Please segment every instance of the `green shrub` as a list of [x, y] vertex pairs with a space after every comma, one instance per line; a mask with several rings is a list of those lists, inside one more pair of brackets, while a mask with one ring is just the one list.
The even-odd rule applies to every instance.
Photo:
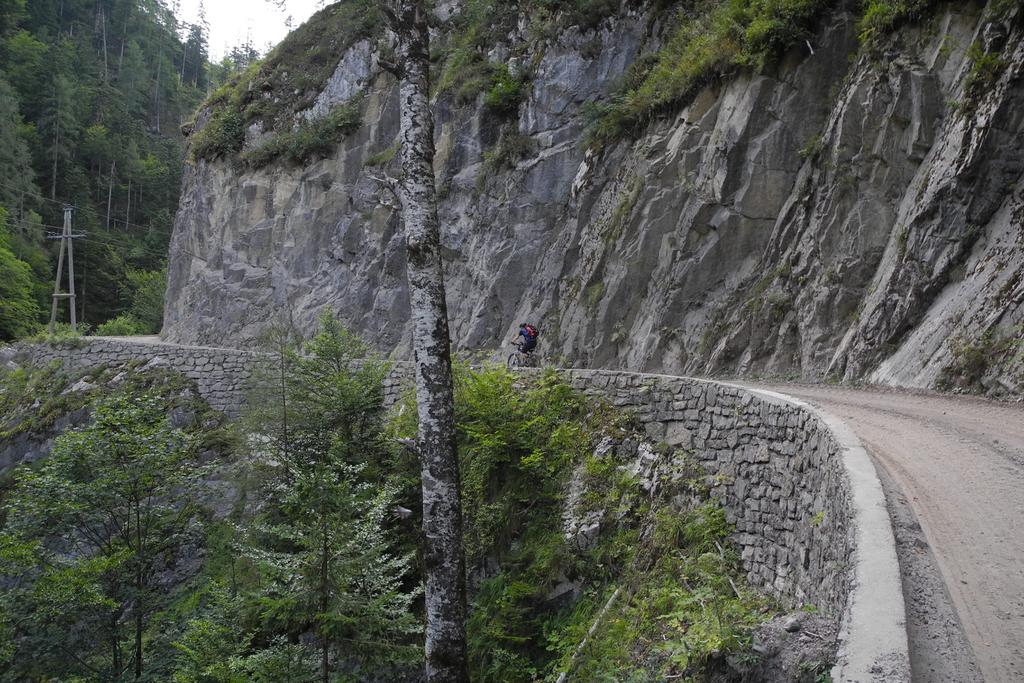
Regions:
[[95, 330], [93, 334], [99, 336], [133, 336], [147, 333], [145, 327], [136, 317], [130, 313], [124, 313], [99, 325]]
[[154, 334], [159, 332], [162, 327], [164, 298], [166, 287], [167, 271], [165, 267], [158, 270], [149, 271], [129, 269], [126, 273], [131, 302], [129, 312], [138, 324], [138, 334]]
[[[700, 670], [711, 656], [743, 652], [753, 628], [776, 612], [771, 602], [745, 588], [739, 578], [742, 573], [737, 555], [726, 539], [731, 530], [720, 507], [710, 503], [684, 513], [661, 507], [652, 515], [651, 530], [645, 536], [625, 535], [622, 560], [625, 569], [613, 584], [620, 589], [617, 601], [609, 602], [611, 587], [581, 600], [564, 619], [554, 622], [548, 630], [549, 649], [561, 656], [551, 669], [556, 672], [571, 670], [573, 680], [667, 680], [689, 675], [683, 680], [702, 680]], [[584, 655], [572, 665], [571, 654], [585, 636], [589, 639]], [[609, 610], [598, 619], [601, 608], [608, 603]]]
[[7, 211], [0, 205], [0, 341], [11, 340], [30, 334], [37, 325], [42, 312], [34, 297], [33, 284], [34, 280], [31, 266], [17, 257], [11, 249], [7, 226]]
[[487, 89], [491, 83], [491, 66], [480, 51], [474, 47], [460, 46], [451, 51], [444, 63], [444, 67], [438, 80], [437, 89], [438, 93], [452, 93], [457, 103], [464, 104], [473, 102], [479, 94]]
[[484, 98], [484, 105], [493, 112], [503, 116], [511, 116], [516, 114], [525, 95], [526, 80], [520, 76], [513, 76], [507, 65], [500, 64], [492, 68], [491, 85]]
[[797, 152], [801, 159], [805, 159], [815, 160], [821, 153], [824, 149], [825, 145], [824, 135], [818, 134], [808, 140], [802, 148]]
[[998, 52], [989, 53], [985, 51], [980, 41], [976, 41], [969, 47], [967, 55], [972, 64], [965, 80], [964, 89], [972, 103], [982, 96], [994, 86], [1008, 65], [1007, 61], [1001, 58]]
[[1024, 348], [1023, 334], [1024, 327], [1018, 327], [1003, 336], [993, 329], [986, 330], [980, 337], [973, 339], [961, 335], [952, 340], [950, 346], [952, 353], [952, 361], [940, 374], [936, 384], [939, 389], [946, 390], [958, 389], [972, 391], [983, 390], [982, 380], [991, 367], [1012, 358], [1015, 351]]
[[56, 322], [51, 333], [49, 324], [39, 323], [35, 329], [34, 333], [24, 338], [29, 343], [44, 343], [75, 348], [83, 344], [82, 336], [89, 334], [91, 327], [86, 323], [78, 323], [74, 330], [69, 323]]
[[241, 112], [230, 109], [214, 110], [205, 126], [191, 135], [190, 150], [193, 161], [202, 160], [212, 161], [221, 158], [230, 157], [240, 151], [244, 143], [245, 127]]
[[862, 42], [870, 45], [883, 35], [904, 24], [924, 17], [928, 9], [935, 4], [934, 0], [864, 0], [864, 12], [858, 26], [860, 38]]
[[315, 157], [325, 157], [333, 153], [337, 144], [346, 136], [358, 130], [362, 122], [358, 98], [354, 98], [344, 104], [337, 106], [324, 116], [302, 121], [294, 130], [276, 134], [258, 146], [243, 153], [242, 158], [252, 168], [261, 168], [278, 161], [296, 164], [301, 164]]

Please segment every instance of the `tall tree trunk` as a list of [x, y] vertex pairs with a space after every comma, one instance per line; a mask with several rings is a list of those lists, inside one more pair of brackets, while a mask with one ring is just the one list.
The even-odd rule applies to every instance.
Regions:
[[120, 78], [123, 62], [125, 47], [127, 40], [127, 30], [132, 3], [127, 3], [125, 13], [121, 40], [119, 52], [118, 67], [118, 78]]
[[122, 675], [124, 668], [121, 655], [119, 632], [119, 621], [116, 614], [112, 614], [110, 622], [111, 646], [112, 666], [111, 670], [113, 677], [118, 678]]
[[155, 91], [156, 125], [156, 131], [159, 135], [161, 126], [160, 97], [160, 83], [162, 71], [162, 50], [158, 53], [157, 68], [157, 73], [155, 85]]
[[434, 149], [432, 116], [429, 105], [429, 39], [426, 9], [422, 0], [397, 0], [388, 8], [390, 23], [398, 38], [398, 62], [401, 67], [401, 155], [404, 177], [399, 189], [404, 218], [416, 366], [416, 386], [419, 424], [417, 446], [421, 465], [427, 624], [426, 635], [426, 671], [428, 683], [468, 682], [465, 636], [466, 601], [459, 472], [456, 450], [450, 341], [443, 277], [433, 167]]
[[61, 109], [62, 109], [60, 96], [55, 85], [54, 88], [54, 96], [56, 103], [56, 113], [54, 119], [54, 133], [53, 154], [52, 167], [51, 190], [51, 200], [56, 200], [56, 193], [60, 139], [60, 125]]
[[[329, 597], [330, 549], [328, 542], [327, 516], [321, 505], [321, 521], [322, 543], [321, 566], [320, 607], [320, 615], [326, 615], [329, 605]], [[321, 683], [329, 683], [330, 677], [329, 647], [330, 641], [326, 627], [321, 637]], [[325, 494], [321, 490], [321, 496]]]
[[108, 62], [107, 51], [108, 51], [107, 42], [106, 17], [102, 5], [99, 8], [99, 21], [101, 22], [102, 32], [103, 67], [103, 79], [105, 85], [109, 82]]
[[110, 172], [108, 180], [108, 197], [105, 228], [110, 231], [111, 227], [111, 217], [112, 197], [112, 193], [116, 160], [112, 160]]
[[136, 518], [135, 531], [136, 537], [135, 541], [136, 583], [136, 592], [134, 604], [135, 638], [135, 665], [134, 676], [135, 680], [141, 680], [143, 671], [143, 645], [144, 615], [143, 594], [146, 586], [143, 563], [145, 556], [145, 551], [142, 533], [141, 514], [138, 501], [134, 505]]
[[127, 199], [127, 203], [125, 223], [124, 229], [127, 233], [129, 230], [130, 219], [131, 201], [131, 196], [132, 180], [129, 176], [128, 182]]

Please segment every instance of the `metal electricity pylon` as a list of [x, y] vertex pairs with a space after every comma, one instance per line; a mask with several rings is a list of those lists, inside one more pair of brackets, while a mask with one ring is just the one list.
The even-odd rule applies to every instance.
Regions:
[[[70, 320], [72, 331], [77, 331], [76, 306], [74, 266], [73, 240], [86, 236], [82, 234], [72, 234], [71, 228], [73, 207], [64, 205], [64, 218], [62, 234], [48, 234], [46, 239], [60, 239], [61, 243], [59, 252], [58, 265], [55, 281], [49, 328], [51, 335], [55, 330], [58, 303], [62, 298], [70, 301]], [[68, 293], [61, 292], [60, 284], [62, 279], [65, 250], [67, 250], [69, 280]]]

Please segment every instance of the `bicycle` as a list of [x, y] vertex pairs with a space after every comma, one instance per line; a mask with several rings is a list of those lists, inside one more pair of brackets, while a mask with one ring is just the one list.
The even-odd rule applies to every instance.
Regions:
[[509, 343], [518, 349], [509, 355], [507, 361], [507, 366], [511, 369], [523, 367], [536, 367], [536, 357], [534, 351], [524, 351], [522, 347], [524, 343], [514, 341]]

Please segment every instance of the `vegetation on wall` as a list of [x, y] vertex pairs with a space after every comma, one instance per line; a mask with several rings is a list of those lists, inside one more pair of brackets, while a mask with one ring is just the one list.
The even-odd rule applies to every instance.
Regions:
[[[834, 0], [701, 0], [697, 3], [674, 8], [675, 26], [658, 52], [640, 58], [631, 66], [618, 90], [591, 109], [590, 144], [599, 146], [625, 137], [638, 135], [656, 115], [675, 110], [693, 96], [699, 89], [740, 69], [762, 70], [785, 51], [811, 37], [820, 18], [837, 6]], [[925, 18], [936, 4], [935, 0], [863, 0], [858, 28], [861, 42], [871, 47], [883, 36], [905, 24]]]
[[703, 0], [694, 7], [677, 11], [675, 28], [661, 50], [652, 57], [635, 62], [622, 87], [606, 101], [595, 106], [590, 136], [592, 143], [601, 144], [629, 135], [637, 135], [656, 114], [678, 106], [703, 86], [740, 68], [761, 68], [798, 40], [809, 37], [818, 18], [834, 5], [832, 0]]
[[437, 43], [433, 59], [439, 65], [435, 80], [438, 93], [452, 95], [458, 103], [472, 102], [483, 92], [486, 107], [502, 115], [514, 114], [525, 93], [531, 55], [517, 54], [519, 66], [513, 70], [507, 63], [495, 62], [488, 58], [488, 53], [500, 44], [511, 49], [507, 37], [516, 27], [521, 16], [528, 18], [530, 35], [537, 38], [554, 36], [559, 31], [576, 25], [586, 30], [592, 29], [619, 10], [620, 3], [615, 0], [527, 0], [517, 3], [509, 3], [498, 0], [470, 0], [462, 5]]
[[292, 130], [272, 134], [270, 138], [242, 154], [242, 160], [252, 167], [261, 168], [277, 161], [299, 165], [317, 157], [328, 156], [344, 137], [358, 130], [362, 122], [358, 97], [331, 110], [327, 113], [310, 119], [305, 119]]
[[[716, 505], [708, 504], [688, 512], [673, 508], [669, 501], [675, 495], [706, 497], [699, 471], [680, 472], [675, 484], [666, 481], [657, 497], [646, 495], [613, 450], [595, 456], [595, 435], [603, 435], [617, 443], [639, 438], [628, 417], [576, 394], [554, 371], [528, 382], [502, 368], [459, 369], [456, 402], [462, 472], [467, 567], [477, 583], [468, 630], [473, 680], [508, 683], [554, 680], [560, 672], [571, 672], [574, 680], [642, 680], [699, 673], [712, 654], [743, 650], [751, 628], [772, 614], [769, 603], [745, 589], [737, 594], [731, 585], [743, 586], [737, 559], [726, 538], [730, 529]], [[592, 545], [581, 547], [564, 531], [568, 490], [574, 486], [582, 488], [573, 516], [596, 515], [601, 530]], [[413, 424], [408, 417], [398, 423], [399, 433], [409, 434]], [[602, 609], [615, 592], [618, 598], [609, 609]]]
[[937, 387], [943, 390], [960, 391], [984, 391], [986, 387], [982, 383], [987, 372], [994, 367], [1005, 366], [1013, 374], [1024, 377], [1024, 324], [1008, 329], [989, 328], [975, 340], [959, 335], [950, 341], [951, 361], [942, 371], [937, 380]]
[[882, 36], [903, 24], [923, 18], [935, 3], [935, 0], [865, 0], [863, 12], [858, 28], [861, 41], [869, 45]]

